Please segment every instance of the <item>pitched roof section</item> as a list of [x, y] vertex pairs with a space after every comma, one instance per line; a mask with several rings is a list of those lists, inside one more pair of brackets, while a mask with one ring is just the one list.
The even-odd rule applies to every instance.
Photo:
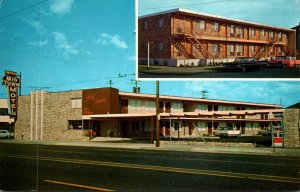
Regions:
[[298, 103], [297, 103], [286, 108], [289, 108], [287, 109], [293, 108], [298, 109], [299, 108], [300, 110], [300, 102]]
[[279, 30], [290, 31], [296, 31], [292, 29], [275, 26], [268, 25], [252, 22], [237, 19], [233, 19], [215, 15], [199, 12], [189, 10], [185, 9], [177, 8], [175, 9], [173, 9], [155, 13], [141, 16], [138, 18], [145, 18], [149, 17], [154, 16], [165, 14], [172, 13], [180, 12], [187, 15], [198, 16], [206, 17], [212, 19], [216, 19], [228, 22], [233, 22], [241, 24], [252, 25], [254, 25], [260, 27], [270, 28]]
[[[266, 104], [254, 103], [246, 102], [232, 101], [218, 100], [206, 99], [194, 98], [186, 97], [172, 96], [168, 96], [160, 95], [159, 98], [163, 100], [183, 101], [188, 102], [194, 102], [213, 103], [230, 104], [239, 105], [243, 105], [259, 107], [281, 108], [283, 108], [281, 106], [273, 104]], [[145, 99], [155, 99], [156, 97], [156, 95], [146, 94], [135, 93], [123, 92], [119, 92], [120, 97], [136, 98]]]

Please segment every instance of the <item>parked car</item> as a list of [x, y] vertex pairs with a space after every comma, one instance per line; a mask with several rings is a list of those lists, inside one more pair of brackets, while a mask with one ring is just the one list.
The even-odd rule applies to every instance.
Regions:
[[259, 61], [256, 58], [252, 57], [238, 57], [240, 58], [236, 58], [233, 62], [224, 63], [223, 65], [223, 69], [225, 70], [230, 69], [239, 69], [243, 71], [243, 72], [253, 70], [260, 70], [263, 68], [267, 67], [267, 62]]
[[276, 59], [271, 59], [268, 63], [268, 67], [273, 67], [284, 68], [300, 66], [300, 60], [296, 60], [295, 57], [287, 56], [278, 56], [276, 57], [274, 58]]
[[13, 138], [14, 137], [14, 133], [11, 133], [7, 130], [0, 130], [0, 138]]
[[241, 136], [241, 134], [240, 130], [233, 130], [233, 128], [229, 127], [230, 128], [224, 127], [220, 127], [218, 128], [214, 131], [214, 135], [217, 136], [222, 137], [220, 138], [225, 137], [236, 137]]

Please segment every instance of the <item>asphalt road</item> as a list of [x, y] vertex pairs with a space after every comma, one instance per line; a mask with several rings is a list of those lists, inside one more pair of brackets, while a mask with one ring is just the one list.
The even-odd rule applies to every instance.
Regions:
[[284, 157], [244, 155], [211, 154], [201, 153], [158, 151], [129, 150], [121, 149], [110, 149], [91, 147], [80, 147], [33, 145], [9, 144], [1, 143], [0, 150], [0, 190], [9, 191], [123, 191], [243, 191], [259, 191], [263, 190], [270, 191], [300, 191], [300, 158], [292, 157]]

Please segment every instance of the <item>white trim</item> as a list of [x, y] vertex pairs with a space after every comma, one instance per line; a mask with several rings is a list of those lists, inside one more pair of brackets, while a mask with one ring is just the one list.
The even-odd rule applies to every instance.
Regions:
[[189, 14], [195, 14], [193, 15], [208, 17], [214, 19], [220, 19], [231, 22], [236, 22], [241, 23], [247, 25], [252, 25], [269, 28], [278, 29], [288, 31], [297, 31], [292, 29], [275, 26], [262, 24], [258, 23], [252, 22], [236, 19], [228, 18], [220, 16], [209, 14], [201, 12], [193, 11], [185, 9], [179, 8], [175, 8], [177, 9], [173, 9], [164, 11], [151, 14], [145, 15], [138, 17], [138, 19], [147, 18], [147, 17], [156, 16], [169, 13], [181, 12]]

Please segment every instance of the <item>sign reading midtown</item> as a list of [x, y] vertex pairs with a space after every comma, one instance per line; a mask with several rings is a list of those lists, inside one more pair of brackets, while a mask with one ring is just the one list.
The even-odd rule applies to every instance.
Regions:
[[18, 89], [20, 86], [20, 80], [16, 72], [9, 71], [5, 71], [5, 74], [2, 79], [2, 85], [6, 86], [8, 91], [9, 98], [8, 102], [9, 110], [9, 114], [16, 117], [17, 116], [17, 112], [18, 94]]

